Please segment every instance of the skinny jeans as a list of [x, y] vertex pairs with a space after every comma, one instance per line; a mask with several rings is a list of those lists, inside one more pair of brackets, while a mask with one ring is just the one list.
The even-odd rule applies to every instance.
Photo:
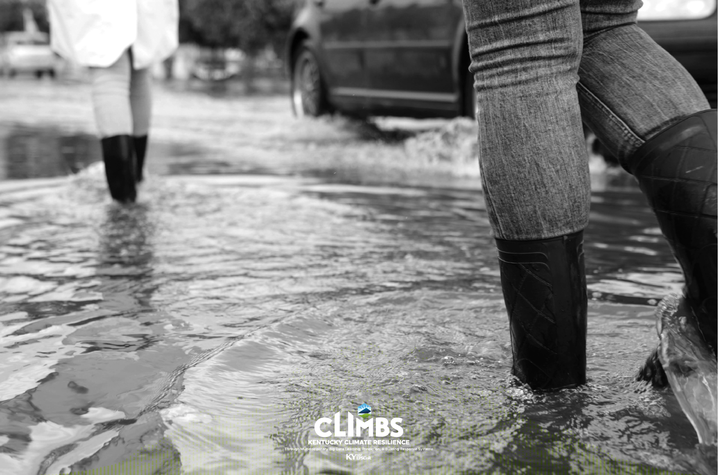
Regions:
[[683, 117], [710, 108], [707, 100], [689, 73], [670, 55], [653, 41], [635, 22], [641, 0], [463, 0], [478, 109], [480, 167], [487, 208], [495, 237], [508, 240], [546, 239], [583, 230], [588, 222], [590, 202], [590, 183], [587, 148], [583, 132], [582, 119], [624, 166], [630, 163], [632, 154], [647, 140]]
[[116, 62], [106, 68], [91, 68], [92, 88], [92, 100], [96, 125], [101, 138], [123, 135], [144, 136], [148, 135], [152, 105], [151, 88], [151, 79], [148, 68], [140, 69], [133, 69], [131, 52], [127, 49]]

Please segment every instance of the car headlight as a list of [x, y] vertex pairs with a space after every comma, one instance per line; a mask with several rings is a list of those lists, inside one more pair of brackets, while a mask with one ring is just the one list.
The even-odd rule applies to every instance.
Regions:
[[695, 20], [709, 17], [716, 10], [716, 0], [643, 0], [643, 5], [638, 12], [638, 21], [682, 20]]

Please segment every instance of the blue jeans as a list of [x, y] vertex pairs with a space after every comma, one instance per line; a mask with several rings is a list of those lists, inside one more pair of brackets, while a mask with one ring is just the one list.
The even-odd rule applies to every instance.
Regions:
[[642, 1], [635, 0], [463, 0], [478, 106], [480, 162], [485, 198], [495, 237], [510, 240], [544, 239], [580, 231], [587, 225], [590, 201], [590, 183], [587, 152], [582, 127], [582, 118], [608, 149], [625, 165], [645, 141], [686, 115], [708, 109], [709, 105], [699, 87], [685, 69], [636, 25], [636, 16]]

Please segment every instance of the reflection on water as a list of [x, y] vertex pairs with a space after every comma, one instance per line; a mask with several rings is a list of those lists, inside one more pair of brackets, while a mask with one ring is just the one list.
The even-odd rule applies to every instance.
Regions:
[[0, 128], [0, 179], [16, 179], [54, 177], [75, 173], [101, 158], [99, 142], [93, 137], [87, 134], [68, 134], [57, 129], [49, 128], [42, 129], [17, 127], [9, 129]]
[[[94, 163], [102, 160], [100, 141], [96, 136], [84, 133], [70, 133], [54, 127], [33, 127], [17, 126], [15, 127], [0, 127], [0, 180], [59, 177], [74, 174]], [[234, 164], [219, 160], [196, 160], [184, 161], [177, 158], [202, 156], [203, 151], [192, 145], [150, 141], [149, 152], [153, 159], [146, 164], [150, 174], [194, 174], [243, 173], [259, 171], [239, 164]]]
[[[652, 304], [680, 283], [680, 276], [639, 194], [634, 189], [595, 194], [586, 248], [590, 292], [588, 361], [589, 383], [585, 388], [546, 395], [532, 394], [509, 377], [511, 351], [495, 256], [482, 197], [470, 190], [352, 186], [279, 176], [208, 176], [151, 178], [143, 186], [138, 205], [122, 207], [109, 203], [101, 167], [93, 166], [72, 178], [0, 182], [0, 444], [0, 473], [99, 473], [99, 467], [162, 473], [423, 473], [439, 471], [465, 473], [645, 473], [697, 471], [695, 433], [669, 390], [657, 391], [633, 380], [639, 367], [656, 342]], [[408, 448], [362, 452], [371, 459], [349, 460], [345, 450], [316, 450], [315, 420], [355, 411], [361, 403], [371, 404], [374, 417], [401, 418]]]

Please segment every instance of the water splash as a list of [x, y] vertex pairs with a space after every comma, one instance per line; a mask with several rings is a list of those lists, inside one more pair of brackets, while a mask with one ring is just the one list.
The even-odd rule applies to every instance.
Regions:
[[716, 444], [717, 440], [718, 371], [715, 356], [705, 343], [691, 318], [690, 312], [679, 296], [672, 295], [662, 300], [657, 310], [658, 330], [661, 340], [659, 357], [673, 391], [680, 405], [696, 431], [701, 444]]

